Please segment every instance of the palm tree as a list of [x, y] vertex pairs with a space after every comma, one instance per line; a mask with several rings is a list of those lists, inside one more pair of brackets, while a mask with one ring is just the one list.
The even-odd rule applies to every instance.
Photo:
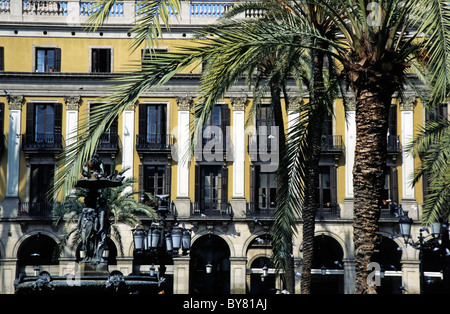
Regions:
[[[146, 204], [138, 202], [134, 196], [145, 193], [151, 201], [154, 197], [142, 191], [133, 191], [133, 185], [138, 181], [132, 178], [125, 178], [121, 186], [117, 187], [107, 188], [101, 190], [99, 197], [106, 200], [106, 209], [110, 223], [112, 235], [118, 241], [121, 254], [123, 254], [122, 238], [118, 226], [124, 224], [134, 227], [140, 223], [139, 214], [156, 221], [157, 216], [152, 207]], [[56, 219], [54, 223], [56, 226], [63, 222], [65, 223], [65, 232], [58, 247], [59, 253], [68, 245], [68, 241], [72, 237], [71, 249], [75, 249], [75, 247], [80, 241], [80, 235], [77, 231], [76, 223], [85, 205], [83, 201], [87, 194], [87, 189], [77, 187], [72, 195], [69, 195], [64, 201], [54, 208], [53, 212]]]
[[[338, 28], [344, 39], [329, 44], [336, 50], [333, 55], [342, 66], [342, 72], [348, 86], [352, 88], [356, 98], [356, 138], [355, 159], [353, 173], [354, 199], [354, 235], [356, 279], [355, 284], [355, 293], [376, 293], [375, 287], [367, 283], [367, 266], [372, 260], [379, 241], [378, 221], [380, 214], [381, 193], [383, 186], [383, 171], [386, 155], [386, 144], [388, 111], [394, 93], [398, 93], [400, 97], [406, 85], [411, 83], [407, 73], [411, 66], [415, 69], [426, 69], [433, 74], [431, 81], [440, 86], [434, 86], [433, 102], [446, 93], [440, 93], [448, 87], [441, 82], [447, 82], [449, 75], [447, 61], [436, 54], [438, 49], [445, 54], [448, 50], [448, 46], [439, 46], [434, 33], [429, 29], [438, 30], [447, 33], [444, 21], [436, 18], [424, 17], [423, 12], [434, 5], [442, 8], [444, 4], [433, 1], [383, 1], [370, 5], [368, 1], [339, 1], [343, 10], [338, 10], [326, 3], [322, 4], [326, 9], [328, 14], [335, 20], [334, 24]], [[425, 31], [425, 38], [418, 40], [417, 35]], [[418, 30], [413, 35], [408, 32], [412, 29]], [[375, 11], [368, 15], [368, 8]], [[424, 60], [424, 53], [428, 59]]]
[[[290, 48], [322, 51], [325, 44], [329, 46], [327, 53], [340, 65], [341, 74], [345, 77], [348, 86], [352, 88], [357, 101], [356, 116], [357, 136], [354, 169], [354, 234], [356, 273], [356, 293], [375, 293], [375, 288], [368, 285], [366, 279], [368, 272], [366, 268], [376, 250], [378, 239], [378, 226], [384, 163], [386, 152], [387, 113], [394, 93], [401, 93], [406, 83], [410, 83], [408, 70], [416, 74], [418, 78], [425, 80], [430, 92], [429, 102], [434, 105], [445, 97], [450, 77], [448, 51], [449, 29], [448, 25], [449, 9], [445, 2], [436, 0], [380, 1], [375, 11], [368, 1], [357, 0], [316, 1], [310, 0], [311, 4], [319, 6], [342, 36], [336, 40], [328, 38], [319, 33], [308, 21], [292, 14], [278, 15], [276, 20], [266, 18], [242, 24], [239, 37], [243, 42], [235, 48], [244, 53], [239, 57], [227, 60], [228, 45], [234, 37], [231, 21], [228, 28], [218, 27], [215, 35], [209, 31], [199, 35], [211, 40], [196, 47], [156, 57], [133, 75], [128, 77], [121, 91], [110, 96], [104, 116], [96, 121], [89, 137], [80, 137], [76, 145], [68, 148], [78, 152], [65, 162], [56, 186], [69, 188], [74, 181], [61, 179], [67, 174], [71, 178], [78, 174], [82, 164], [93, 151], [100, 134], [125, 107], [137, 100], [142, 92], [165, 83], [176, 73], [199, 60], [206, 59], [223, 61], [221, 67], [211, 68], [203, 78], [196, 110], [200, 119], [199, 129], [210, 112], [215, 100], [223, 97], [225, 92], [243, 72], [237, 70], [245, 64], [254, 60], [263, 55], [282, 49], [285, 57]], [[305, 158], [299, 149], [290, 148], [289, 140], [286, 146], [285, 174], [290, 186], [284, 191], [286, 196], [275, 216], [276, 224], [279, 228], [274, 238], [284, 239], [284, 248], [279, 253], [289, 254], [291, 244], [286, 241], [295, 229], [295, 218], [301, 202], [301, 176]], [[140, 36], [153, 26], [150, 22], [139, 29]], [[214, 81], [225, 73], [228, 75], [224, 85]], [[314, 39], [312, 46], [310, 41], [306, 43], [302, 38]], [[213, 46], [223, 48], [223, 51], [214, 51]], [[106, 0], [101, 3], [112, 3], [116, 0]], [[216, 92], [209, 94], [204, 92], [212, 89]], [[304, 141], [303, 137], [297, 137], [298, 142]]]
[[424, 180], [427, 191], [422, 213], [422, 222], [427, 225], [439, 221], [448, 222], [450, 215], [450, 206], [449, 208], [450, 197], [450, 122], [446, 116], [436, 121], [430, 121], [423, 127], [419, 131], [415, 138], [406, 148], [414, 157], [420, 157], [421, 163], [414, 176], [413, 184], [416, 184], [420, 179]]

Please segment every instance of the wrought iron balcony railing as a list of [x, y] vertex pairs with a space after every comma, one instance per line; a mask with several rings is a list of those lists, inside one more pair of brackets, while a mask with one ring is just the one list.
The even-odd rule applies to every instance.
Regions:
[[19, 202], [18, 213], [19, 216], [27, 215], [30, 216], [52, 216], [53, 209], [55, 205], [55, 203], [49, 202]]
[[36, 152], [43, 151], [56, 152], [62, 150], [63, 146], [63, 138], [61, 134], [49, 133], [37, 133], [33, 134], [22, 134], [22, 148], [24, 152], [31, 152], [35, 151]]
[[226, 202], [194, 202], [192, 207], [192, 211], [191, 216], [201, 217], [208, 218], [230, 218], [232, 215], [232, 211], [231, 204]]
[[150, 134], [142, 135], [138, 134], [136, 137], [136, 150], [139, 152], [166, 152], [170, 151], [174, 141], [174, 136], [170, 134]]

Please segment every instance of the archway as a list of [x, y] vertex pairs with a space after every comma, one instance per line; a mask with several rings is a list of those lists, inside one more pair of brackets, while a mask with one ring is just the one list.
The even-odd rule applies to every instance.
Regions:
[[401, 294], [402, 292], [401, 288], [402, 284], [401, 270], [402, 264], [401, 266], [402, 251], [396, 242], [388, 237], [382, 236], [379, 247], [379, 253], [374, 254], [373, 259], [375, 262], [379, 263], [380, 267], [380, 275], [381, 277], [380, 286], [377, 287], [377, 294]]
[[229, 260], [230, 256], [230, 250], [226, 242], [219, 236], [212, 234], [201, 236], [201, 237], [194, 242], [191, 249], [190, 276], [190, 293], [197, 294], [230, 294], [230, 264]]
[[18, 273], [25, 272], [26, 266], [51, 265], [58, 265], [59, 259], [57, 245], [56, 241], [50, 237], [46, 235], [41, 233], [36, 234], [31, 236], [24, 240], [21, 244], [18, 250], [17, 257], [17, 267]]
[[344, 253], [338, 241], [331, 237], [323, 234], [314, 238], [314, 252], [312, 266], [312, 271], [311, 294], [340, 294], [344, 293], [344, 289], [343, 266], [342, 261]]

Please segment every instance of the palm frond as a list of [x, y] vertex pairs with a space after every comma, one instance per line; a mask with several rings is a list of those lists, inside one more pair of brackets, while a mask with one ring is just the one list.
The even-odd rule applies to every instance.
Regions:
[[410, 144], [404, 148], [414, 157], [420, 157], [421, 163], [413, 178], [413, 184], [417, 184], [421, 178], [427, 190], [423, 207], [422, 216], [422, 221], [427, 224], [442, 219], [445, 221], [450, 217], [450, 211], [448, 205], [450, 198], [449, 190], [450, 184], [450, 121], [446, 118], [436, 121], [428, 121], [425, 126], [419, 129], [418, 133]]

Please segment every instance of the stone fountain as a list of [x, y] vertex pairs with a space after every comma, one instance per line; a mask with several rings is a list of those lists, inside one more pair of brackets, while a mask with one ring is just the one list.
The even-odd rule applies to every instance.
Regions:
[[84, 202], [85, 207], [83, 208], [78, 221], [77, 228], [82, 240], [80, 251], [80, 259], [76, 274], [68, 274], [64, 276], [52, 276], [46, 271], [40, 273], [35, 276], [26, 276], [21, 273], [15, 281], [15, 294], [39, 294], [94, 293], [102, 294], [115, 293], [156, 293], [162, 290], [165, 282], [164, 278], [157, 275], [147, 276], [139, 276], [131, 274], [125, 277], [120, 271], [109, 272], [108, 265], [109, 249], [107, 245], [110, 232], [110, 219], [106, 204], [106, 200], [100, 197], [100, 190], [113, 187], [119, 187], [122, 183], [123, 177], [117, 174], [106, 175], [103, 170], [103, 165], [99, 155], [95, 154], [83, 168], [82, 175], [83, 177], [77, 180], [76, 187], [84, 188], [87, 192]]

